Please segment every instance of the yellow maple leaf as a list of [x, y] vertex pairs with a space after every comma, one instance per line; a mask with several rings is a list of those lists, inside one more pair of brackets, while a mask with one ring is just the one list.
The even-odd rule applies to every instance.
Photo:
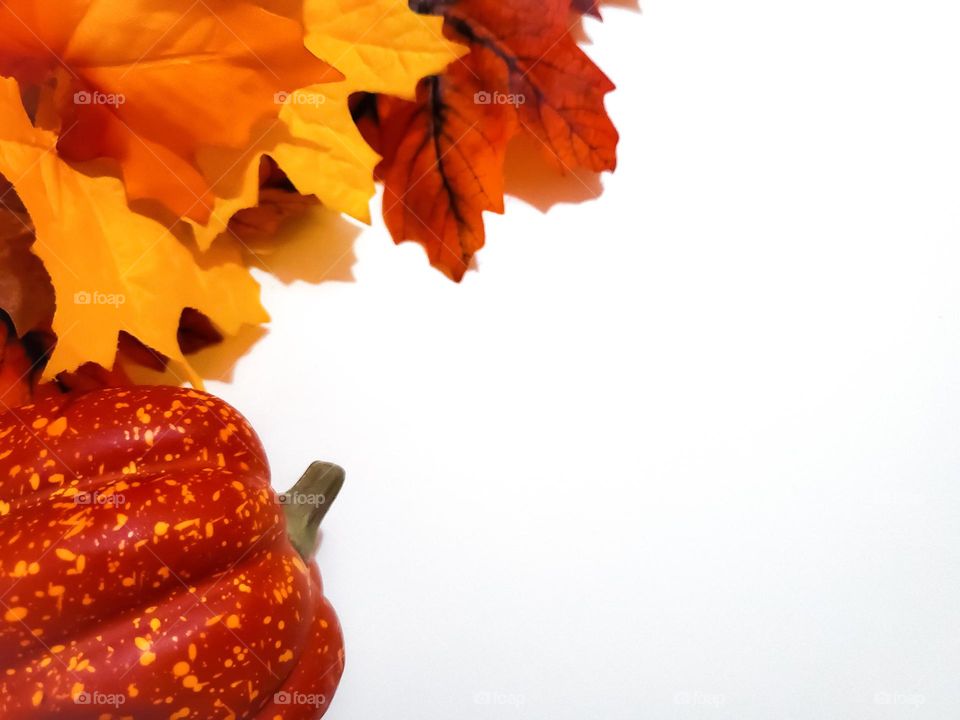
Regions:
[[192, 307], [207, 315], [222, 332], [235, 335], [244, 323], [262, 323], [269, 319], [259, 302], [259, 286], [240, 263], [197, 256], [166, 227], [151, 218], [129, 211], [123, 184], [115, 177], [86, 175], [62, 160], [56, 153], [56, 134], [33, 127], [24, 109], [16, 80], [0, 78], [0, 173], [11, 180], [37, 231], [32, 250], [44, 263], [56, 291], [57, 305], [52, 327], [59, 340], [44, 373], [47, 378], [91, 360], [109, 369], [115, 361], [119, 331], [126, 331], [182, 368], [191, 381], [199, 382], [178, 347], [177, 331], [183, 307]]
[[369, 223], [369, 202], [374, 193], [373, 171], [380, 158], [363, 139], [350, 114], [348, 100], [351, 94], [365, 91], [412, 98], [418, 81], [425, 76], [438, 73], [468, 50], [444, 38], [442, 18], [422, 16], [410, 10], [405, 0], [305, 0], [306, 47], [315, 55], [338, 69], [345, 76], [343, 81], [312, 85], [287, 94], [279, 123], [267, 128], [240, 163], [228, 152], [208, 153], [202, 161], [207, 176], [220, 178], [213, 191], [218, 197], [209, 223], [192, 223], [199, 247], [206, 249], [225, 228], [230, 217], [238, 210], [256, 205], [260, 156], [267, 154], [274, 158], [301, 194], [314, 195], [330, 209]]
[[302, 0], [260, 2], [252, 0], [58, 0], [53, 4], [30, 0], [6, 0], [0, 4], [0, 75], [17, 78], [21, 85], [41, 88], [38, 115], [46, 128], [60, 132], [58, 153], [74, 162], [107, 157], [119, 163], [129, 199], [158, 200], [175, 214], [206, 222], [215, 196], [197, 164], [197, 154], [207, 147], [225, 147], [240, 151], [256, 140], [253, 127], [265, 119], [276, 120], [282, 107], [277, 95], [305, 85], [341, 80], [343, 76], [310, 53], [303, 44]]

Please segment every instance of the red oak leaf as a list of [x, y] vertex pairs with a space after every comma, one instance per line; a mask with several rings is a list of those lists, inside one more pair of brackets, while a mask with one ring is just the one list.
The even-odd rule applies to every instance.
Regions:
[[539, 139], [548, 158], [562, 171], [585, 169], [597, 172], [614, 170], [618, 135], [605, 110], [603, 97], [615, 87], [577, 46], [570, 23], [570, 0], [516, 0], [507, 4], [496, 0], [422, 0], [413, 4], [416, 11], [443, 15], [448, 36], [469, 46], [470, 53], [450, 66], [444, 74], [421, 82], [415, 102], [380, 97], [376, 109], [377, 129], [364, 122], [368, 137], [384, 157], [378, 172], [385, 185], [384, 217], [395, 241], [416, 240], [425, 246], [432, 263], [459, 281], [475, 253], [484, 243], [483, 211], [503, 212], [503, 169], [508, 140], [521, 130]]

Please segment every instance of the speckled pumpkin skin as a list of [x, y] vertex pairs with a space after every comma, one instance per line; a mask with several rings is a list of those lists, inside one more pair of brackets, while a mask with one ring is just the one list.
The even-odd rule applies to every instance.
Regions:
[[165, 387], [102, 390], [76, 397], [52, 398], [0, 414], [0, 718], [197, 719], [308, 720], [323, 716], [343, 672], [343, 645], [340, 625], [324, 596], [316, 563], [305, 564], [287, 538], [283, 514], [269, 483], [269, 470], [261, 443], [244, 418], [217, 398], [190, 390]]

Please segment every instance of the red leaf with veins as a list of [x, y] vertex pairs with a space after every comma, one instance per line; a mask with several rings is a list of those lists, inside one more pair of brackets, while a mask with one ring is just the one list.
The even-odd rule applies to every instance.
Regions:
[[474, 253], [484, 245], [483, 211], [503, 212], [503, 167], [508, 141], [519, 131], [538, 137], [549, 160], [562, 172], [578, 170], [611, 171], [616, 167], [617, 132], [604, 109], [604, 96], [615, 87], [577, 46], [570, 23], [570, 0], [517, 0], [508, 4], [492, 0], [451, 0], [412, 3], [414, 10], [444, 15], [448, 36], [469, 45], [471, 52], [440, 76], [423, 80], [415, 102], [379, 97], [377, 109], [379, 128], [367, 135], [384, 157], [378, 171], [385, 185], [384, 216], [395, 241], [416, 240], [425, 246], [432, 263], [458, 281], [462, 278]]

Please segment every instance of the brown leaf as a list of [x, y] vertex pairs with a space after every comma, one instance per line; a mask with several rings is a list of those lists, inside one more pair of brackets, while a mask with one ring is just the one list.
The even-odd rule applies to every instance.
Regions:
[[53, 286], [42, 262], [30, 249], [34, 239], [31, 222], [18, 197], [9, 184], [0, 175], [0, 308], [9, 316], [18, 334], [23, 335], [31, 330], [49, 327], [52, 320], [55, 306]]

